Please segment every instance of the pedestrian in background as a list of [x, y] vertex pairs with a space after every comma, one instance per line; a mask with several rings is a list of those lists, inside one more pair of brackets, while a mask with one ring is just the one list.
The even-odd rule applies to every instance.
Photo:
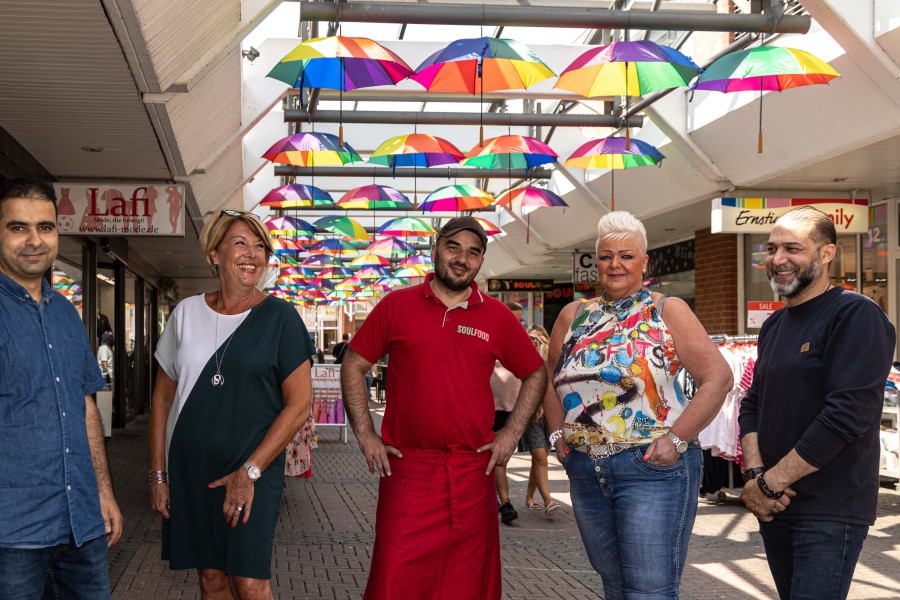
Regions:
[[776, 222], [768, 239], [766, 269], [771, 288], [784, 299], [785, 307], [770, 315], [760, 330], [757, 359], [751, 388], [741, 404], [739, 420], [745, 472], [742, 499], [758, 519], [768, 561], [780, 598], [846, 598], [867, 531], [875, 521], [879, 486], [880, 427], [885, 383], [895, 348], [895, 329], [877, 304], [865, 296], [833, 285], [827, 272], [836, 255], [836, 230], [829, 216], [813, 207], [803, 206], [785, 213]]
[[0, 471], [0, 598], [110, 598], [108, 549], [122, 534], [122, 517], [113, 492], [99, 412], [91, 395], [104, 388], [105, 384], [77, 309], [44, 278], [58, 254], [56, 196], [49, 184], [23, 180], [10, 180], [0, 185], [0, 382], [0, 455], [4, 464]]
[[[544, 404], [552, 442], [569, 478], [574, 513], [590, 562], [602, 577], [605, 600], [628, 598], [677, 598], [697, 506], [701, 474], [702, 453], [695, 436], [715, 417], [732, 385], [731, 370], [687, 304], [677, 297], [667, 298], [642, 286], [648, 261], [646, 232], [642, 223], [626, 211], [606, 213], [598, 222], [596, 261], [602, 293], [596, 300], [572, 302], [563, 309], [553, 328], [547, 365], [553, 374], [553, 390], [549, 388]], [[697, 391], [689, 404], [675, 377], [683, 365], [697, 384]]]

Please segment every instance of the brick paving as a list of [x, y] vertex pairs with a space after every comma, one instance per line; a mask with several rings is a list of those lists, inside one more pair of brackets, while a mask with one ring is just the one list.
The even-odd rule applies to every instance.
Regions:
[[[351, 433], [348, 445], [341, 442], [336, 428], [320, 428], [319, 449], [314, 451], [314, 478], [287, 480], [275, 541], [272, 586], [276, 599], [360, 599], [364, 590], [373, 546], [377, 478], [369, 473]], [[551, 493], [565, 506], [550, 518], [525, 508], [523, 499], [530, 464], [527, 454], [516, 454], [508, 466], [512, 499], [520, 517], [509, 526], [501, 525], [501, 548], [505, 599], [602, 599], [602, 582], [587, 562], [571, 510], [567, 481], [561, 466], [551, 459]], [[172, 571], [159, 557], [160, 522], [149, 509], [146, 482], [146, 422], [140, 417], [124, 430], [116, 430], [108, 446], [116, 491], [125, 519], [125, 534], [109, 555], [114, 599], [200, 599], [195, 571]], [[687, 600], [776, 598], [774, 586], [769, 574], [755, 521], [736, 498], [726, 496], [724, 501], [700, 500], [680, 596]], [[879, 500], [879, 519], [869, 533], [851, 589], [850, 599], [900, 599], [900, 493], [883, 486]]]

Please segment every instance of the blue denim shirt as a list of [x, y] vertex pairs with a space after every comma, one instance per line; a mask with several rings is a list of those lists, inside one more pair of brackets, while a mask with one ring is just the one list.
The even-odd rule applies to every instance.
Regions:
[[91, 351], [82, 321], [73, 305], [43, 280], [41, 302], [37, 303], [22, 286], [0, 272], [0, 547], [37, 548], [67, 543], [71, 535], [78, 546], [105, 533], [96, 480], [87, 437], [84, 398], [105, 386], [98, 365]]

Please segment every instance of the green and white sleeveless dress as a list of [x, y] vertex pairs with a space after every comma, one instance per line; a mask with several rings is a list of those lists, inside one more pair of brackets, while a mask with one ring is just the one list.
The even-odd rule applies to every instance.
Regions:
[[[283, 407], [281, 383], [315, 352], [306, 328], [294, 306], [270, 296], [252, 309], [236, 315], [216, 314], [201, 295], [186, 299], [175, 308], [160, 339], [155, 356], [164, 372], [178, 384], [166, 428], [167, 467], [170, 491], [170, 519], [163, 524], [162, 558], [169, 561], [171, 569], [208, 568], [224, 570], [230, 575], [262, 579], [271, 579], [270, 567], [274, 532], [283, 486], [284, 453], [268, 466], [256, 483], [250, 519], [232, 529], [221, 514], [226, 487], [208, 488], [208, 484], [240, 468], [263, 438]], [[216, 374], [216, 350], [225, 384], [217, 388], [212, 381]]]

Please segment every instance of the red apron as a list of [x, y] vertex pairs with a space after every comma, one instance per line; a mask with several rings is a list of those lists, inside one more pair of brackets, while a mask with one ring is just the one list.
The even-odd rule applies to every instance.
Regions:
[[389, 455], [392, 476], [381, 478], [376, 519], [376, 536], [370, 573], [364, 598], [370, 600], [497, 600], [502, 597], [498, 515], [494, 475], [484, 475], [491, 452], [476, 453], [451, 447], [441, 451], [402, 449], [403, 459]]

